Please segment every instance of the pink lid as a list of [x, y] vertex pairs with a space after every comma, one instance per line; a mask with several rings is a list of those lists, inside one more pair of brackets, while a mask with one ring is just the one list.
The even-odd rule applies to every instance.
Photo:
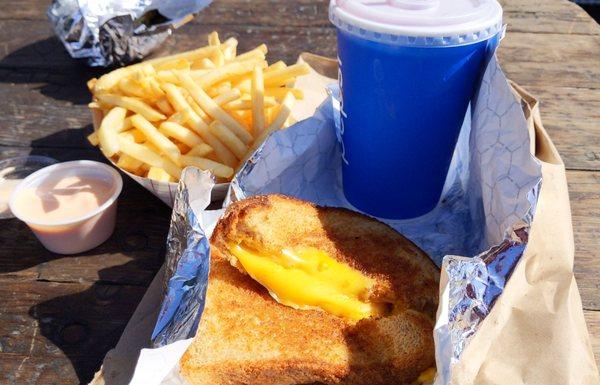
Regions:
[[329, 12], [331, 21], [340, 29], [362, 36], [368, 39], [382, 41], [390, 43], [402, 43], [424, 45], [454, 45], [470, 43], [487, 39], [501, 31], [502, 27], [502, 8], [496, 0], [331, 0]]

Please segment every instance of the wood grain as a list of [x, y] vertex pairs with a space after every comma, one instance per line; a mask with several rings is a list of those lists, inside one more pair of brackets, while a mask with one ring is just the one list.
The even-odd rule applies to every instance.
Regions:
[[[116, 231], [107, 243], [89, 252], [74, 256], [59, 256], [45, 251], [24, 225], [14, 220], [0, 220], [0, 244], [6, 245], [0, 258], [0, 384], [74, 384], [89, 381], [107, 350], [113, 346], [164, 257], [164, 240], [168, 229], [169, 208], [126, 177]], [[597, 361], [600, 365], [600, 253], [600, 67], [600, 27], [578, 6], [565, 0], [501, 0], [509, 31], [497, 54], [506, 74], [539, 98], [544, 123], [566, 164], [571, 200], [576, 250], [575, 271]], [[48, 0], [0, 1], [0, 32], [0, 101], [0, 159], [30, 153], [51, 156], [61, 161], [76, 159], [102, 159], [98, 151], [86, 143], [85, 136], [92, 130], [86, 104], [90, 98], [84, 81], [107, 71], [103, 69], [92, 69], [70, 58], [54, 35], [45, 15]], [[270, 47], [269, 58], [294, 62], [300, 52], [307, 51], [334, 57], [336, 52], [335, 31], [327, 19], [328, 1], [219, 0], [174, 34], [154, 56], [195, 48], [204, 44], [206, 33], [216, 29], [224, 36], [238, 36], [241, 50], [251, 49], [258, 42], [266, 42]]]
[[[293, 1], [245, 0], [220, 0], [215, 2], [196, 17], [193, 22], [210, 25], [236, 24], [269, 26], [291, 26], [304, 27], [327, 26], [328, 1], [299, 0]], [[580, 7], [565, 0], [546, 2], [542, 8], [538, 3], [528, 0], [500, 0], [504, 10], [504, 19], [508, 26], [510, 31], [522, 32], [580, 34], [598, 34], [598, 26]], [[35, 20], [41, 22], [47, 22], [46, 12], [47, 4], [42, 4], [37, 0], [24, 0], [22, 1], [4, 1], [4, 10], [0, 15], [0, 19], [9, 20]]]
[[592, 348], [595, 353], [595, 358], [596, 364], [600, 369], [600, 312], [596, 311], [584, 311], [584, 314], [590, 335], [591, 339]]
[[0, 277], [0, 296], [2, 300], [0, 315], [0, 384], [68, 384], [87, 383], [99, 365], [103, 356], [117, 341], [126, 323], [146, 290], [144, 286], [110, 285], [99, 283], [92, 284], [21, 281]]
[[[600, 244], [600, 172], [568, 171], [567, 176], [570, 195], [576, 254], [575, 252], [575, 265], [574, 269], [576, 278], [582, 298], [584, 309], [600, 311], [600, 260], [599, 256]], [[600, 338], [600, 327], [596, 332]]]

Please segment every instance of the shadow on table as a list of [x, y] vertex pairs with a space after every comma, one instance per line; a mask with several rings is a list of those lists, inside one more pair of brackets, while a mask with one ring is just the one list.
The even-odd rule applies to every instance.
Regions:
[[[9, 219], [0, 219], [0, 244], [3, 244], [8, 252], [0, 253], [0, 273], [21, 271], [65, 256], [53, 253], [44, 249], [24, 223], [14, 218]], [[86, 138], [92, 131], [92, 127], [89, 125], [79, 129], [65, 129], [31, 142], [32, 147], [29, 152], [15, 155], [38, 155], [51, 157], [61, 162], [73, 160], [86, 159], [103, 161], [103, 157], [99, 151], [88, 144]], [[117, 250], [106, 250], [109, 252]]]
[[[62, 351], [71, 362], [80, 384], [88, 384], [92, 379], [95, 372], [99, 370], [103, 360], [108, 351], [115, 347], [126, 325], [146, 291], [147, 286], [131, 286], [102, 283], [103, 276], [112, 276], [129, 270], [127, 264], [108, 268], [99, 271], [100, 280], [84, 291], [74, 294], [57, 297], [30, 307], [29, 315], [37, 320], [41, 334]], [[126, 347], [138, 351], [142, 346]], [[130, 363], [130, 376], [133, 372], [133, 367]], [[155, 319], [147, 320], [153, 324]]]
[[[29, 315], [37, 320], [40, 333], [48, 340], [47, 344], [58, 347], [71, 362], [80, 384], [87, 384], [99, 368], [107, 352], [115, 346], [130, 318], [164, 260], [166, 234], [168, 230], [170, 214], [169, 208], [131, 180], [124, 179], [124, 190], [120, 198], [115, 232], [105, 243], [90, 251], [72, 256], [61, 256], [44, 251], [36, 239], [28, 252], [33, 255], [44, 254], [46, 260], [65, 258], [48, 264], [38, 262], [39, 279], [59, 282], [63, 280], [75, 281], [72, 288], [62, 289], [68, 292], [82, 290], [68, 295], [60, 295], [32, 306], [29, 310]], [[77, 282], [78, 273], [83, 281], [96, 281], [90, 286]], [[20, 229], [21, 233], [26, 232], [29, 239], [34, 237], [27, 229]]]
[[[29, 279], [48, 282], [49, 298], [53, 292], [63, 294], [36, 304], [29, 309], [29, 315], [37, 320], [40, 332], [47, 340], [48, 352], [58, 347], [72, 363], [78, 381], [83, 384], [89, 382], [100, 365], [107, 351], [113, 348], [151, 281], [163, 263], [165, 242], [170, 216], [170, 209], [142, 187], [129, 178], [123, 175], [124, 186], [119, 201], [116, 230], [105, 243], [90, 251], [74, 255], [60, 255], [46, 251], [25, 224], [15, 219], [0, 220], [0, 244], [4, 245], [4, 252], [0, 254], [0, 273], [20, 272]], [[90, 125], [77, 129], [66, 129], [33, 141], [30, 154], [50, 156], [60, 161], [89, 159], [106, 162], [99, 151], [87, 143], [86, 136], [93, 130]], [[61, 143], [66, 144], [62, 149], [57, 145]]]
[[90, 95], [86, 83], [90, 78], [99, 76], [109, 70], [104, 69], [90, 68], [82, 61], [71, 58], [60, 41], [55, 37], [50, 37], [22, 47], [4, 56], [0, 61], [0, 82], [6, 83], [31, 84], [36, 84], [36, 88], [44, 95], [54, 99], [68, 101], [74, 104], [87, 104], [90, 100]]

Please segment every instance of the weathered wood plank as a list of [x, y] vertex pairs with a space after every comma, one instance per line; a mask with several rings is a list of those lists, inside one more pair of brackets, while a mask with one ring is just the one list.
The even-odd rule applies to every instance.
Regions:
[[538, 2], [527, 0], [499, 0], [503, 7], [504, 13], [504, 20], [508, 27], [509, 32], [551, 33], [570, 34], [588, 34], [586, 35], [598, 34], [600, 28], [590, 16], [579, 6], [567, 0], [551, 1], [545, 1], [541, 7]]
[[600, 90], [594, 89], [563, 87], [555, 87], [551, 85], [526, 87], [540, 102], [541, 115], [544, 125], [556, 146], [568, 169], [579, 169], [600, 171], [600, 129], [599, 125], [600, 119]]
[[594, 353], [597, 367], [600, 368], [600, 312], [596, 311], [584, 311], [584, 314], [588, 328], [589, 333], [591, 338], [592, 349]]
[[[598, 143], [598, 130], [594, 129], [594, 123], [598, 118], [598, 109], [594, 108], [600, 101], [600, 90], [591, 88], [560, 87], [556, 85], [581, 82], [586, 78], [593, 79], [588, 85], [593, 86], [599, 76], [594, 66], [590, 63], [578, 69], [571, 79], [563, 68], [563, 62], [572, 58], [585, 56], [593, 58], [596, 42], [589, 40], [587, 45], [567, 44], [571, 49], [552, 54], [543, 49], [537, 50], [546, 55], [540, 63], [540, 56], [530, 54], [522, 42], [508, 38], [500, 50], [500, 57], [508, 75], [539, 96], [542, 101], [542, 114], [548, 128], [555, 140], [569, 168], [599, 170], [598, 152], [589, 148], [591, 144]], [[75, 130], [90, 124], [89, 114], [84, 104], [90, 99], [84, 82], [97, 72], [89, 72], [85, 67], [77, 66], [79, 72], [71, 73], [67, 71], [46, 75], [45, 71], [0, 70], [0, 79], [10, 83], [0, 89], [0, 97], [5, 101], [5, 118], [0, 123], [0, 136], [0, 144], [24, 146], [56, 146], [73, 147], [86, 146], [84, 134], [87, 130]], [[303, 48], [298, 46], [298, 41], [319, 40], [319, 36], [297, 35], [289, 31], [284, 34], [270, 36], [271, 58], [276, 59], [284, 57], [291, 63]], [[186, 38], [175, 38], [163, 51], [172, 51], [190, 48], [200, 43]], [[249, 28], [249, 35], [255, 34], [259, 36], [243, 36], [240, 40], [242, 49], [249, 49], [265, 31]], [[324, 28], [321, 36], [329, 36], [331, 43], [322, 45], [321, 54], [334, 55], [334, 37]], [[545, 75], [524, 71], [531, 67], [551, 69], [564, 73]], [[202, 36], [211, 28], [196, 27], [191, 35]], [[556, 62], [554, 67], [547, 65], [551, 61]], [[63, 127], [61, 131], [55, 132], [57, 127]], [[529, 60], [524, 63], [517, 60]]]
[[594, 89], [600, 88], [600, 74], [598, 70], [598, 63], [600, 59], [600, 35], [591, 36], [547, 34], [517, 33], [507, 33], [498, 51], [498, 56], [501, 64], [508, 77], [527, 88], [532, 86], [545, 87], [549, 86], [558, 87], [570, 87]]
[[[320, 27], [329, 26], [328, 15], [328, 1], [299, 0], [295, 1], [251, 0], [220, 0], [215, 2], [197, 16], [192, 22], [207, 25], [242, 25]], [[568, 34], [597, 34], [600, 27], [591, 19], [583, 9], [565, 0], [561, 1], [545, 2], [542, 8], [535, 2], [519, 0], [500, 0], [504, 10], [504, 19], [511, 32], [555, 33]], [[0, 19], [11, 20], [34, 20], [40, 23], [47, 22], [45, 12], [49, 3], [41, 0], [26, 0], [22, 1], [5, 1], [5, 11], [0, 14]]]
[[568, 171], [567, 176], [569, 187], [575, 243], [575, 265], [574, 269], [576, 278], [582, 298], [584, 308], [591, 310], [600, 310], [600, 283], [599, 279], [600, 267], [600, 176], [600, 172]]
[[[0, 229], [0, 244], [4, 245], [4, 252], [0, 254], [0, 276], [11, 277], [15, 279], [45, 280], [64, 282], [93, 282], [97, 281], [145, 286], [149, 284], [164, 260], [164, 247], [170, 219], [170, 209], [158, 199], [123, 173], [124, 184], [123, 191], [119, 200], [116, 229], [108, 241], [93, 250], [73, 256], [63, 256], [52, 253], [43, 248], [25, 224], [15, 219], [3, 220]], [[0, 147], [0, 158], [32, 154], [49, 156], [62, 161], [80, 159], [102, 160], [101, 154], [95, 149], [84, 150], [74, 149], [44, 148], [31, 150], [27, 148], [12, 148], [9, 152]]]
[[67, 384], [86, 383], [90, 380], [106, 352], [115, 345], [128, 320], [145, 292], [145, 287], [93, 284], [34, 282], [17, 282], [0, 277], [0, 295], [2, 299], [0, 315], [0, 343], [2, 354], [0, 361], [0, 383], [11, 384], [23, 383], [42, 384]]
[[[85, 104], [74, 104], [68, 101], [49, 98], [45, 93], [46, 86], [43, 82], [32, 84], [10, 84], [0, 88], [0, 99], [4, 101], [5, 114], [0, 122], [0, 144], [7, 146], [15, 146], [91, 148], [84, 137], [91, 132], [91, 117]], [[600, 119], [600, 110], [596, 106], [600, 104], [600, 90], [543, 85], [527, 87], [541, 102], [541, 109], [543, 121], [565, 162], [567, 168], [576, 169], [600, 170], [600, 131], [597, 123]], [[88, 101], [90, 97], [85, 85], [85, 79], [75, 79], [64, 87], [67, 91], [72, 90], [73, 94], [81, 94], [80, 101]]]

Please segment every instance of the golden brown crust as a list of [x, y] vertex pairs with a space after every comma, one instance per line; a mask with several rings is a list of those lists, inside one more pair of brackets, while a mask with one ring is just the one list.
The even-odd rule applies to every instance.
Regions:
[[[333, 384], [409, 384], [423, 371], [434, 364], [434, 354], [432, 330], [435, 309], [437, 305], [437, 269], [421, 250], [385, 224], [349, 210], [319, 207], [297, 199], [276, 195], [254, 197], [232, 204], [217, 225], [211, 239], [212, 260], [205, 308], [195, 340], [181, 360], [182, 373], [191, 385], [210, 384], [234, 384], [289, 385], [314, 383]], [[239, 240], [271, 250], [296, 245], [317, 247], [338, 260], [351, 265], [378, 281], [373, 296], [401, 302], [392, 315], [376, 319], [365, 319], [355, 324], [322, 311], [297, 310], [277, 303], [269, 295], [266, 289], [241, 271], [230, 265], [236, 260], [229, 255], [227, 245], [234, 240]]]

